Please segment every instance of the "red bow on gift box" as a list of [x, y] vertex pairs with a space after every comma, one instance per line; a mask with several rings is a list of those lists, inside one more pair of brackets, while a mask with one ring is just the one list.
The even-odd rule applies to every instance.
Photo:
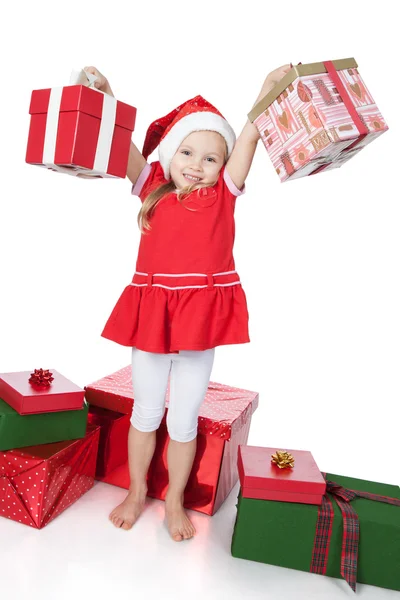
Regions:
[[48, 370], [39, 369], [35, 369], [34, 372], [30, 374], [29, 382], [33, 385], [44, 387], [49, 387], [54, 379], [51, 372], [47, 369]]
[[[326, 574], [334, 514], [332, 502], [327, 493], [332, 494], [341, 511], [343, 519], [343, 532], [341, 562], [341, 574], [355, 593], [356, 586], [358, 559], [359, 527], [358, 515], [350, 503], [354, 498], [358, 497], [400, 506], [400, 499], [388, 497], [361, 491], [347, 489], [334, 482], [327, 480], [327, 491], [319, 508], [310, 571], [314, 573]], [[327, 473], [322, 473], [325, 479]]]

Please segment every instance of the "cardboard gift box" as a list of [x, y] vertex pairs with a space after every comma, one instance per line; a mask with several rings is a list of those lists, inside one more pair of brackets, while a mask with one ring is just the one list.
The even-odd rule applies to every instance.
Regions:
[[238, 454], [238, 467], [243, 497], [315, 504], [321, 504], [326, 490], [326, 483], [311, 453], [307, 451], [287, 450], [294, 460], [294, 467], [280, 468], [270, 458], [276, 453], [276, 449], [250, 446], [240, 446]]
[[44, 527], [78, 499], [94, 485], [94, 480], [100, 428], [89, 424], [85, 438], [78, 440], [33, 446], [19, 450], [12, 450], [0, 454], [0, 516], [40, 529]]
[[358, 582], [400, 591], [400, 490], [398, 486], [373, 482], [326, 473], [327, 489], [321, 506], [309, 504], [257, 499], [246, 497], [239, 493], [231, 550], [234, 557], [346, 579], [354, 591]]
[[258, 129], [261, 139], [282, 182], [339, 167], [346, 162], [368, 144], [387, 131], [388, 127], [361, 76], [354, 58], [294, 66], [272, 90], [256, 104], [248, 115], [249, 119]]
[[[210, 382], [206, 396], [199, 413], [197, 447], [193, 468], [185, 492], [184, 507], [210, 515], [214, 514], [222, 504], [238, 480], [237, 459], [238, 447], [247, 443], [252, 415], [258, 405], [259, 398], [257, 393], [217, 383]], [[90, 405], [94, 405], [131, 416], [134, 401], [133, 396], [131, 366], [127, 366], [115, 373], [85, 387], [85, 396]], [[167, 447], [169, 438], [166, 425], [166, 413], [157, 432], [156, 450], [148, 474], [148, 496], [164, 500], [168, 486]], [[128, 489], [130, 482], [127, 460], [106, 476], [101, 478], [101, 481]], [[166, 411], [168, 410], [169, 385], [166, 396]]]
[[[37, 370], [51, 376], [48, 382], [50, 385], [43, 385], [40, 383], [30, 382], [32, 373], [28, 371], [20, 372], [0, 373], [0, 399], [2, 399], [21, 415], [28, 415], [32, 414], [82, 409], [84, 402], [84, 390], [65, 377], [53, 369], [49, 371]], [[38, 381], [42, 380], [39, 374]]]
[[90, 177], [126, 177], [131, 138], [136, 118], [136, 108], [116, 100], [113, 96], [103, 93], [94, 87], [93, 83], [96, 78], [85, 72], [73, 73], [71, 81], [82, 82], [86, 85], [73, 85], [57, 88], [35, 90], [32, 92], [29, 112], [31, 117], [25, 162], [69, 174]]
[[88, 412], [88, 405], [85, 401], [81, 410], [73, 410], [35, 414], [23, 415], [18, 414], [12, 407], [0, 399], [0, 451], [42, 444], [79, 439], [84, 437], [86, 431]]
[[128, 452], [127, 441], [130, 424], [130, 416], [96, 406], [92, 404], [89, 409], [88, 422], [92, 424], [100, 427], [100, 435], [98, 455], [96, 470], [96, 479], [104, 478], [117, 468], [128, 460]]

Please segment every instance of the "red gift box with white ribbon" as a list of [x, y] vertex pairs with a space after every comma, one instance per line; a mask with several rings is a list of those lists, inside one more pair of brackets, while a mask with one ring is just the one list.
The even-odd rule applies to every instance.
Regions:
[[31, 118], [26, 155], [27, 163], [69, 174], [88, 178], [95, 177], [112, 177], [125, 178], [126, 174], [132, 133], [134, 129], [137, 109], [93, 87], [96, 77], [83, 71], [71, 74], [71, 83], [75, 82], [79, 84], [48, 89], [34, 90], [31, 95], [30, 112]]

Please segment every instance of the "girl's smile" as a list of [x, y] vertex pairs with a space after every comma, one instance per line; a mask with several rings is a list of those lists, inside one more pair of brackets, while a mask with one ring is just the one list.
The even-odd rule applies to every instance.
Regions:
[[170, 169], [171, 178], [178, 189], [198, 183], [205, 185], [214, 185], [218, 178], [219, 173], [225, 161], [226, 149], [226, 144], [224, 139], [219, 133], [212, 131], [195, 131], [186, 137], [176, 152], [171, 162]]

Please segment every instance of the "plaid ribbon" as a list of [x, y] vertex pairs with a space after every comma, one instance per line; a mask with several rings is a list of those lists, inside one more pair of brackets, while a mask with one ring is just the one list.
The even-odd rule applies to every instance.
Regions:
[[[354, 498], [358, 497], [400, 506], [400, 499], [393, 498], [345, 488], [334, 482], [327, 480], [327, 492], [323, 497], [322, 503], [319, 507], [310, 572], [321, 574], [326, 574], [334, 514], [332, 502], [328, 495], [328, 492], [332, 494], [341, 511], [343, 519], [343, 532], [341, 562], [341, 574], [355, 593], [356, 589], [357, 567], [358, 560], [359, 526], [358, 515], [350, 503]], [[325, 479], [327, 473], [322, 473]]]

